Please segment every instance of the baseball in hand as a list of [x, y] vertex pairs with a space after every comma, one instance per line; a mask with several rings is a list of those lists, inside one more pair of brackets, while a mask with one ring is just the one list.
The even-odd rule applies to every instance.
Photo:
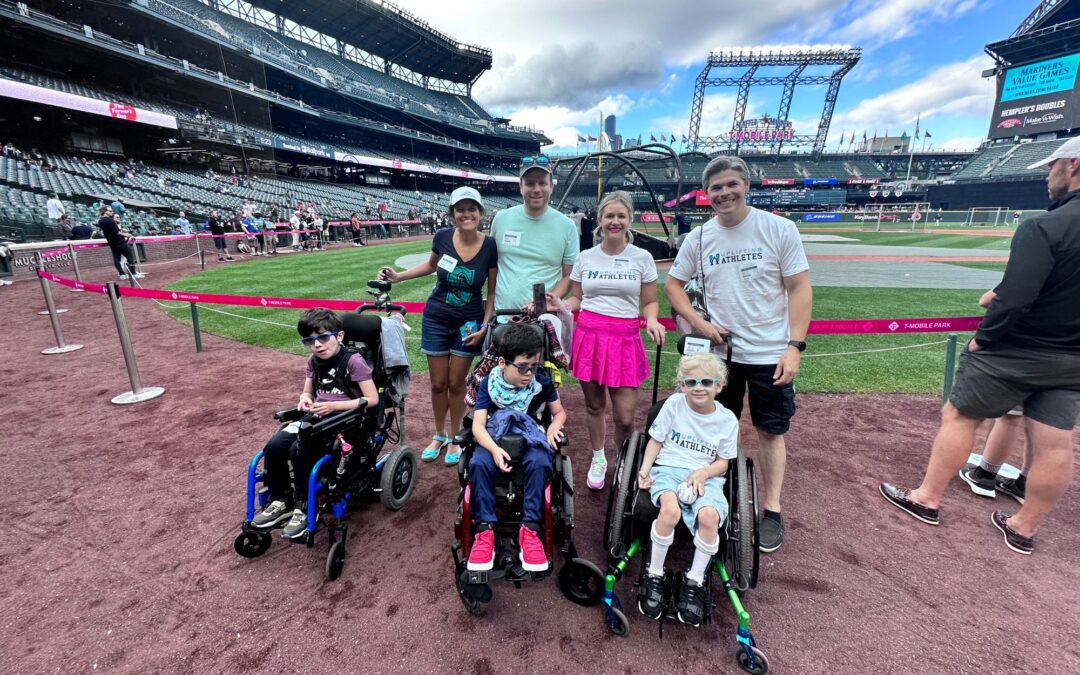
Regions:
[[676, 496], [680, 502], [686, 505], [690, 505], [694, 503], [698, 497], [697, 493], [694, 487], [687, 482], [681, 482], [676, 489]]

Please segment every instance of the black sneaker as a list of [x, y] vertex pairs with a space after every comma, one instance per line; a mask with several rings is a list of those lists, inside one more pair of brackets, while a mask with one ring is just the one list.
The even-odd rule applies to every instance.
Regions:
[[968, 484], [972, 492], [980, 496], [990, 498], [996, 497], [995, 482], [996, 473], [989, 473], [977, 464], [969, 463], [964, 466], [959, 472], [959, 477]]
[[782, 544], [784, 531], [782, 514], [778, 514], [766, 513], [761, 519], [759, 525], [759, 549], [761, 552], [770, 553], [778, 549]]
[[995, 482], [995, 489], [1003, 494], [1012, 498], [1022, 505], [1025, 501], [1026, 481], [1023, 475], [1015, 479], [1002, 477], [998, 476]]
[[686, 577], [680, 589], [676, 607], [678, 620], [682, 623], [696, 627], [700, 626], [704, 621], [706, 609], [705, 587]]
[[937, 526], [940, 522], [940, 514], [939, 509], [933, 509], [922, 505], [910, 499], [910, 490], [885, 483], [879, 484], [879, 489], [884, 498], [892, 504], [920, 521]]
[[991, 521], [1003, 534], [1006, 545], [1012, 550], [1018, 553], [1029, 555], [1034, 551], [1034, 542], [1033, 537], [1026, 537], [1018, 533], [1007, 525], [1007, 520], [1011, 515], [1003, 511], [996, 511], [991, 514]]
[[656, 620], [660, 619], [664, 611], [664, 576], [657, 576], [646, 573], [638, 589], [638, 608], [641, 614], [651, 619]]

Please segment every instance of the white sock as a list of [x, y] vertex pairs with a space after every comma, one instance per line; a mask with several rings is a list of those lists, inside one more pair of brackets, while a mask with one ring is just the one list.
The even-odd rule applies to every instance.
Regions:
[[663, 576], [666, 556], [674, 538], [674, 532], [664, 537], [657, 534], [656, 527], [656, 522], [654, 521], [651, 531], [651, 537], [652, 545], [648, 570], [648, 573], [653, 576]]
[[713, 556], [717, 553], [719, 546], [719, 537], [710, 544], [705, 542], [697, 535], [694, 536], [695, 551], [691, 567], [686, 576], [700, 585], [704, 583], [704, 578], [711, 560]]
[[593, 451], [593, 459], [605, 459], [605, 448], [601, 448]]

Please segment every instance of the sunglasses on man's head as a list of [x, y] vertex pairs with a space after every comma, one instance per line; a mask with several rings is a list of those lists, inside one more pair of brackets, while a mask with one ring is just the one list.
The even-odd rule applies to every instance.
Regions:
[[710, 388], [716, 384], [716, 379], [710, 378], [697, 379], [691, 378], [684, 378], [682, 381], [683, 386], [691, 389], [696, 388], [699, 386], [706, 388]]
[[315, 336], [308, 336], [300, 338], [300, 342], [305, 346], [313, 346], [317, 340], [320, 344], [326, 344], [338, 334], [334, 332], [326, 332]]
[[537, 371], [540, 366], [540, 363], [529, 364], [525, 364], [511, 363], [509, 364], [517, 369], [519, 373], [523, 374], [527, 374], [532, 373]]
[[549, 163], [549, 158], [545, 155], [538, 155], [534, 156], [526, 156], [521, 158], [521, 167], [532, 166], [547, 166]]

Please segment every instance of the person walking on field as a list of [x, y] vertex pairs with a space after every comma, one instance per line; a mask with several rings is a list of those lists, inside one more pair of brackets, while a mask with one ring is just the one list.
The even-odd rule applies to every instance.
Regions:
[[[786, 461], [785, 435], [795, 412], [794, 378], [798, 372], [812, 310], [812, 294], [807, 259], [794, 222], [747, 205], [746, 198], [751, 179], [745, 162], [736, 157], [717, 156], [704, 169], [702, 184], [715, 216], [685, 238], [664, 285], [672, 309], [691, 325], [694, 333], [710, 338], [722, 355], [728, 355], [729, 381], [717, 400], [739, 417], [748, 391], [751, 419], [758, 435], [758, 460], [764, 485], [764, 513], [760, 526], [759, 547], [762, 552], [774, 552], [783, 542], [784, 531], [780, 500]], [[684, 287], [693, 277], [701, 277], [707, 319], [695, 310]]]
[[913, 490], [883, 482], [878, 489], [889, 503], [918, 520], [933, 525], [940, 524], [940, 506], [950, 479], [963, 467], [971, 451], [977, 427], [983, 419], [1000, 417], [1021, 403], [1031, 456], [1026, 476], [1023, 505], [1016, 514], [996, 509], [989, 518], [1011, 550], [1025, 555], [1033, 552], [1035, 535], [1071, 481], [1074, 465], [1072, 432], [1080, 413], [1080, 182], [1080, 138], [1069, 139], [1048, 157], [1027, 168], [1048, 167], [1047, 186], [1052, 202], [1045, 213], [1021, 222], [1012, 240], [1007, 266], [980, 326], [961, 357], [954, 386], [942, 412], [942, 419], [921, 484]]
[[658, 323], [657, 270], [651, 254], [632, 244], [633, 203], [629, 192], [617, 191], [604, 196], [598, 207], [599, 226], [595, 232], [600, 244], [580, 253], [571, 273], [571, 297], [565, 302], [572, 311], [580, 310], [573, 337], [572, 373], [580, 382], [587, 409], [586, 425], [593, 455], [586, 483], [589, 488], [597, 490], [604, 488], [606, 473], [605, 439], [606, 431], [605, 409], [610, 396], [616, 448], [620, 448], [632, 431], [639, 387], [649, 375], [649, 366], [640, 332], [639, 309], [646, 319], [646, 330], [655, 344], [663, 346], [665, 329]]

